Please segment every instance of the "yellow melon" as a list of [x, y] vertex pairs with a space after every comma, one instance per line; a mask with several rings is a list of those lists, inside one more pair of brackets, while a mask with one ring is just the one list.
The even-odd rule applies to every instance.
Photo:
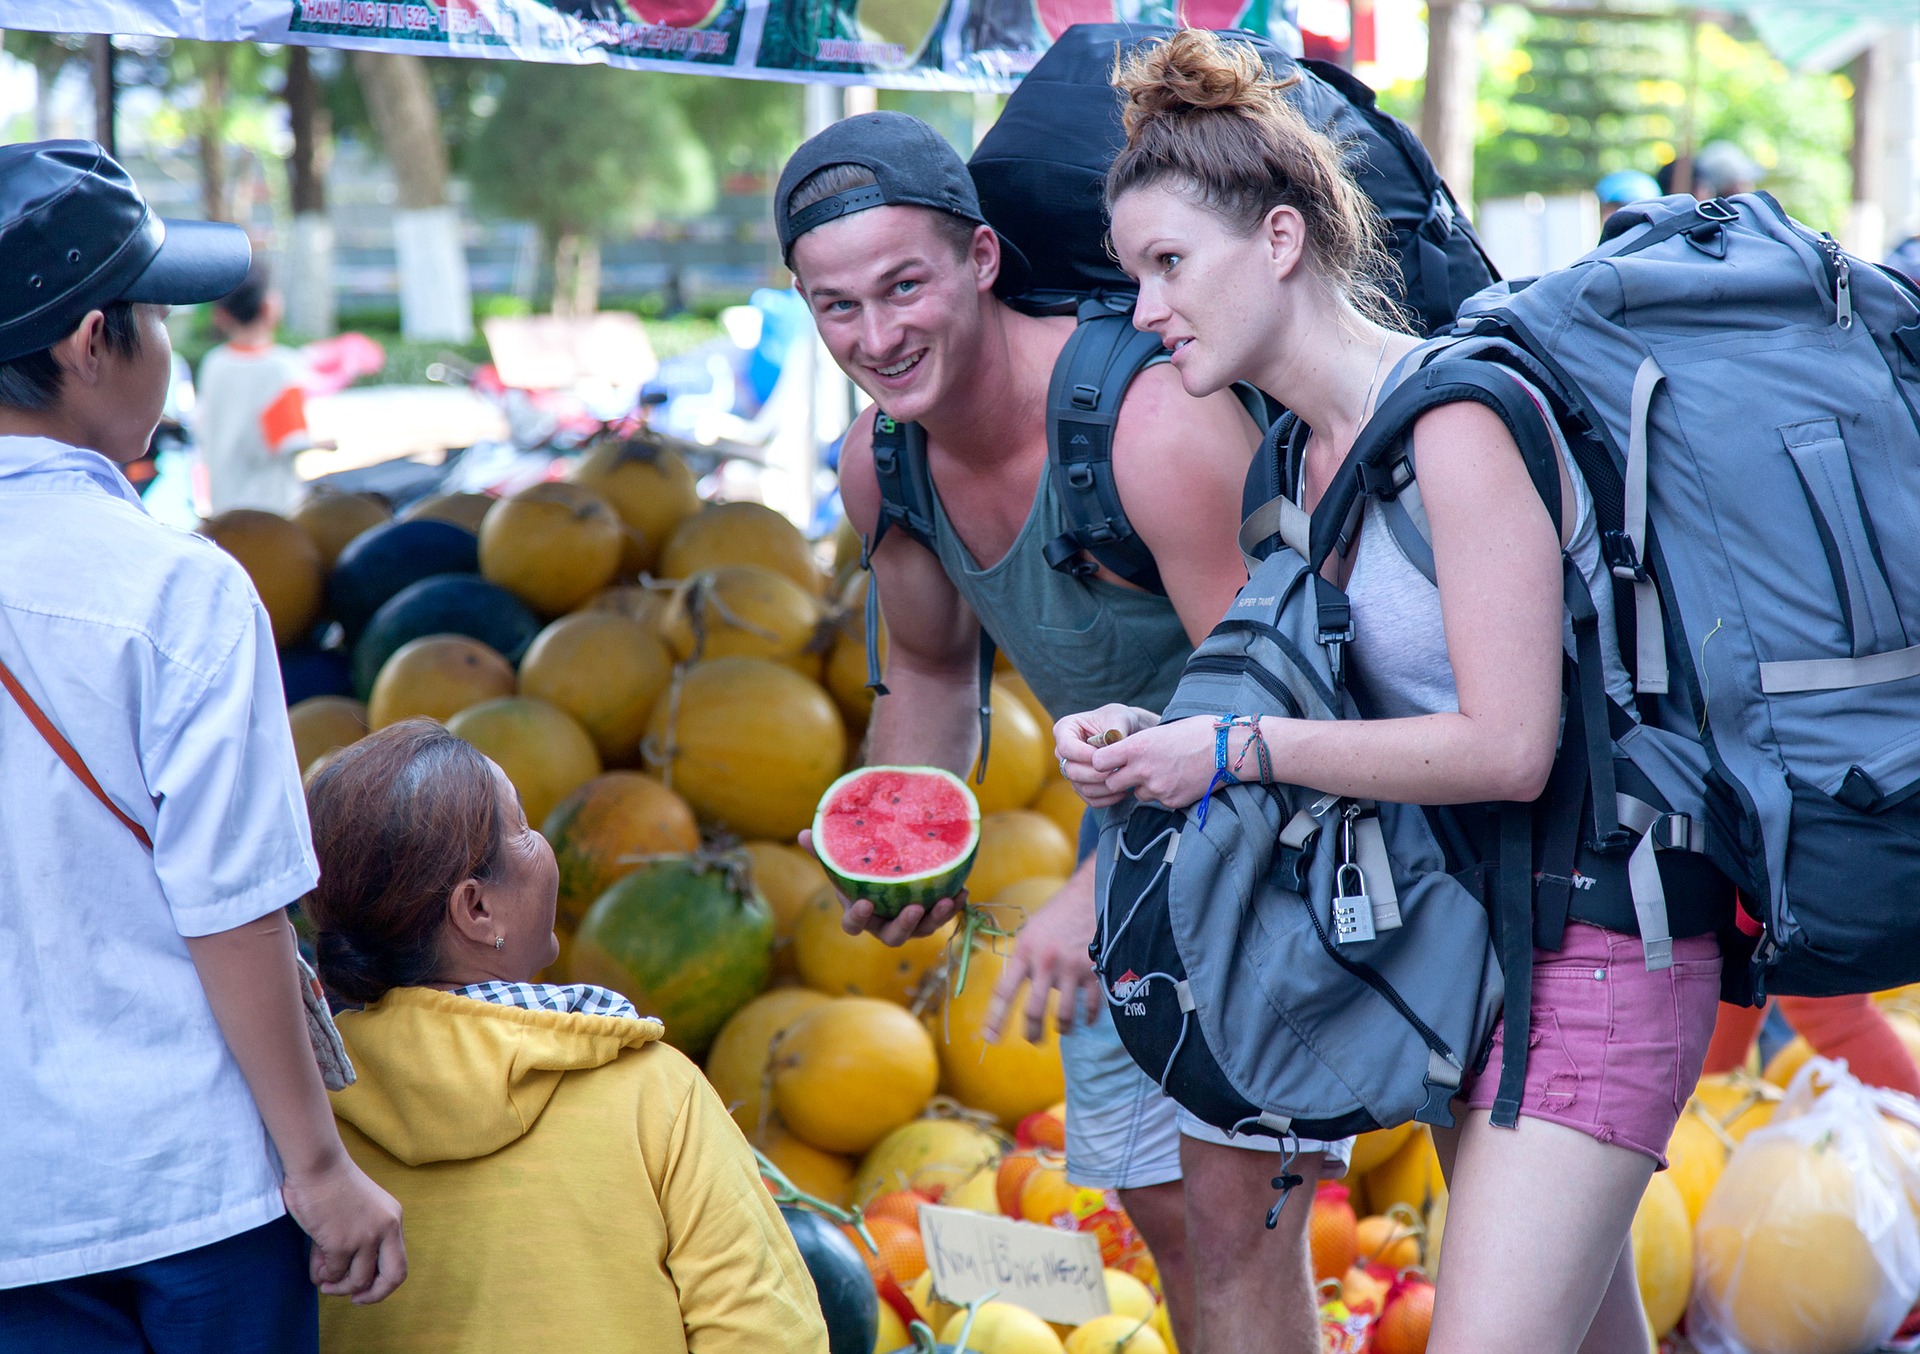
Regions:
[[673, 589], [671, 585], [617, 584], [600, 591], [583, 604], [580, 610], [592, 612], [610, 611], [643, 623], [657, 636], [662, 621], [672, 600]]
[[691, 661], [732, 656], [769, 659], [815, 679], [821, 675], [822, 659], [815, 642], [824, 616], [818, 599], [785, 576], [755, 565], [728, 565], [696, 574], [675, 591], [662, 625], [663, 635], [677, 659]]
[[947, 999], [932, 1023], [941, 1061], [943, 1091], [969, 1107], [992, 1115], [1010, 1130], [1025, 1117], [1044, 1110], [1064, 1095], [1064, 1076], [1054, 1015], [1058, 993], [1049, 993], [1042, 1040], [1032, 1044], [1024, 1035], [1024, 1019], [1017, 1018], [1026, 998], [1025, 985], [1015, 994], [1014, 1018], [998, 1042], [989, 1042], [983, 1032], [993, 989], [1006, 967], [1006, 957], [986, 944], [975, 944], [965, 988]]
[[593, 447], [573, 468], [568, 478], [600, 495], [638, 536], [637, 554], [627, 561], [636, 571], [653, 569], [662, 547], [679, 524], [701, 510], [695, 477], [683, 459], [657, 437], [643, 433], [624, 440], [604, 440]]
[[383, 728], [407, 718], [426, 717], [444, 723], [469, 706], [515, 694], [515, 671], [502, 655], [480, 641], [457, 634], [435, 634], [410, 641], [394, 652], [381, 668], [373, 686], [367, 708], [370, 728]]
[[1873, 1243], [1855, 1221], [1856, 1183], [1844, 1149], [1828, 1136], [1809, 1144], [1785, 1133], [1751, 1138], [1733, 1155], [1695, 1231], [1696, 1309], [1705, 1306], [1717, 1323], [1755, 1354], [1849, 1354], [1875, 1346], [1905, 1310], [1912, 1294], [1889, 1294]]
[[917, 1119], [892, 1130], [868, 1151], [858, 1166], [852, 1185], [853, 1197], [860, 1205], [884, 1193], [907, 1188], [939, 1197], [997, 1163], [1007, 1144], [1003, 1138], [975, 1124], [961, 1119], [932, 1117]]
[[1114, 1314], [1149, 1321], [1157, 1304], [1153, 1294], [1146, 1284], [1132, 1274], [1111, 1268], [1103, 1270], [1103, 1281], [1108, 1297], [1108, 1304]]
[[1050, 724], [1043, 727], [1023, 699], [1010, 688], [1005, 678], [995, 678], [990, 694], [991, 728], [988, 760], [985, 781], [975, 785], [968, 776], [983, 815], [1027, 807], [1038, 795], [1049, 768], [1055, 765]]
[[293, 512], [292, 518], [312, 539], [319, 553], [323, 569], [330, 569], [346, 545], [363, 532], [391, 520], [392, 512], [385, 500], [371, 493], [352, 493], [322, 490], [310, 493]]
[[400, 514], [400, 520], [434, 520], [447, 522], [477, 534], [486, 515], [498, 499], [484, 493], [456, 492], [432, 495], [411, 505]]
[[1065, 1354], [1168, 1354], [1166, 1346], [1148, 1319], [1115, 1313], [1095, 1318], [1076, 1328], [1065, 1344]]
[[1076, 862], [1075, 843], [1050, 819], [1031, 810], [1017, 809], [990, 814], [982, 817], [979, 847], [967, 883], [969, 897], [991, 901], [1011, 885], [1040, 876], [1063, 877], [1071, 874]]
[[951, 1187], [941, 1196], [940, 1203], [945, 1206], [988, 1214], [997, 1214], [999, 1210], [997, 1199], [997, 1164], [984, 1167], [959, 1184]]
[[[978, 1354], [1061, 1354], [1062, 1343], [1047, 1322], [1027, 1309], [1005, 1301], [988, 1301], [980, 1306], [973, 1317], [965, 1348]], [[949, 1317], [939, 1336], [942, 1345], [957, 1346], [963, 1328], [968, 1326], [968, 1313], [960, 1311]]]
[[601, 894], [652, 856], [693, 852], [700, 846], [697, 822], [684, 800], [650, 776], [627, 770], [617, 770], [593, 777], [571, 790], [538, 824], [554, 850], [559, 876], [556, 927], [565, 942]]
[[959, 1308], [945, 1302], [933, 1292], [931, 1270], [903, 1287], [903, 1291], [924, 1321], [934, 1330], [940, 1330]]
[[1064, 876], [1037, 875], [1006, 886], [987, 902], [997, 922], [1005, 929], [1015, 929], [1034, 913], [1049, 903], [1067, 881]]
[[758, 659], [722, 658], [691, 665], [653, 708], [643, 749], [647, 759], [702, 817], [747, 838], [791, 839], [811, 823], [819, 799], [841, 772], [846, 756], [846, 733], [833, 702], [819, 685], [781, 665]]
[[930, 969], [941, 962], [955, 923], [949, 922], [931, 935], [914, 938], [895, 948], [868, 932], [850, 936], [841, 925], [843, 906], [831, 886], [817, 889], [800, 911], [792, 930], [794, 960], [801, 980], [810, 987], [833, 996], [867, 996], [906, 1005]]
[[742, 846], [751, 861], [753, 877], [773, 912], [777, 935], [791, 937], [806, 906], [828, 883], [826, 874], [816, 857], [794, 845], [775, 841], [750, 841]]
[[1445, 1182], [1429, 1131], [1422, 1124], [1385, 1162], [1375, 1167], [1366, 1177], [1367, 1203], [1376, 1213], [1384, 1213], [1395, 1204], [1404, 1204], [1417, 1213], [1424, 1213], [1431, 1199], [1445, 1191]]
[[1643, 1310], [1656, 1337], [1664, 1337], [1678, 1324], [1690, 1295], [1693, 1273], [1691, 1224], [1683, 1197], [1668, 1173], [1657, 1173], [1651, 1178], [1636, 1211], [1631, 1230], [1632, 1258]]
[[1691, 1101], [1676, 1123], [1665, 1152], [1670, 1164], [1666, 1175], [1672, 1179], [1682, 1199], [1691, 1222], [1697, 1222], [1706, 1203], [1726, 1164], [1727, 1152], [1719, 1134], [1709, 1123], [1696, 1102]]
[[586, 729], [607, 766], [638, 765], [641, 739], [654, 706], [671, 681], [674, 664], [669, 650], [651, 627], [612, 610], [585, 610], [556, 619], [538, 634], [522, 660], [519, 677], [522, 694], [545, 700], [572, 715]]
[[[869, 576], [863, 573], [858, 575], [842, 597], [825, 663], [824, 681], [851, 728], [864, 728], [871, 716], [876, 694], [866, 686], [869, 676], [864, 605]], [[886, 627], [882, 619], [877, 630], [877, 656], [883, 672], [887, 653]]]
[[448, 730], [472, 743], [499, 764], [517, 790], [529, 823], [541, 824], [563, 798], [602, 771], [591, 739], [575, 720], [547, 702], [521, 697], [508, 697], [473, 705], [448, 720]]
[[805, 1142], [774, 1121], [750, 1136], [753, 1142], [800, 1190], [837, 1207], [847, 1207], [851, 1201], [850, 1192], [855, 1162], [847, 1156], [824, 1151]]
[[619, 517], [598, 496], [576, 485], [544, 481], [499, 501], [488, 511], [479, 531], [479, 557], [482, 576], [512, 592], [541, 614], [552, 617], [576, 608], [614, 580], [622, 557], [624, 535]]
[[284, 646], [306, 636], [320, 615], [325, 577], [320, 551], [306, 531], [287, 518], [254, 509], [233, 509], [201, 523], [198, 531], [237, 559], [247, 573], [271, 621], [275, 643]]
[[753, 564], [778, 572], [817, 596], [825, 584], [810, 545], [797, 527], [776, 511], [754, 502], [712, 504], [682, 521], [665, 542], [656, 571], [665, 578], [685, 579], [705, 570], [733, 564]]
[[1424, 1268], [1427, 1276], [1437, 1282], [1440, 1274], [1441, 1253], [1449, 1206], [1449, 1194], [1443, 1189], [1433, 1198], [1424, 1215], [1426, 1234], [1424, 1249]]
[[707, 1077], [742, 1130], [752, 1135], [772, 1108], [764, 1092], [770, 1044], [802, 1015], [828, 1000], [824, 995], [805, 988], [791, 987], [768, 991], [753, 999], [730, 1016], [713, 1041], [704, 1064]]
[[1169, 1354], [1181, 1354], [1174, 1336], [1171, 1323], [1170, 1310], [1163, 1301], [1157, 1306], [1152, 1319], [1152, 1327], [1161, 1337]]
[[1780, 1089], [1742, 1070], [1702, 1077], [1696, 1085], [1694, 1097], [1708, 1114], [1738, 1143], [1755, 1129], [1769, 1123], [1783, 1095]]
[[894, 1354], [898, 1351], [909, 1349], [911, 1342], [907, 1327], [889, 1303], [883, 1301], [878, 1304], [878, 1317], [874, 1354]]
[[1054, 720], [1023, 677], [1017, 671], [998, 675], [994, 680], [995, 685], [1003, 687], [1020, 701], [1041, 728], [1047, 732], [1050, 740]]
[[784, 1124], [799, 1137], [826, 1152], [866, 1152], [891, 1131], [915, 1119], [938, 1087], [938, 1060], [930, 1034], [918, 1020], [898, 1005], [874, 998], [838, 997], [802, 1015], [776, 1042], [771, 1057], [774, 1102]]
[[330, 751], [350, 745], [368, 732], [367, 709], [361, 702], [345, 696], [323, 695], [308, 698], [295, 704], [288, 711], [298, 764], [303, 772]]
[[1356, 1179], [1363, 1177], [1391, 1158], [1414, 1134], [1417, 1124], [1411, 1122], [1392, 1128], [1359, 1134], [1354, 1140], [1348, 1170], [1349, 1175]]
[[1087, 809], [1087, 803], [1063, 776], [1053, 775], [1046, 778], [1039, 793], [1029, 807], [1053, 820], [1072, 841], [1078, 843], [1083, 817]]
[[1793, 1039], [1776, 1051], [1772, 1058], [1767, 1061], [1761, 1075], [1764, 1080], [1783, 1089], [1789, 1085], [1797, 1071], [1815, 1054], [1813, 1049], [1804, 1036], [1796, 1034]]

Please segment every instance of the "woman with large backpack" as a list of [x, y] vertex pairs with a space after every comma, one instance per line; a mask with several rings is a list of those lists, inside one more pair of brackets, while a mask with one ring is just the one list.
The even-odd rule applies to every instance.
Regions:
[[[1608, 598], [1590, 494], [1563, 463], [1560, 469], [1561, 522], [1552, 521], [1506, 425], [1485, 406], [1464, 402], [1435, 407], [1415, 423], [1410, 448], [1430, 529], [1437, 585], [1410, 564], [1370, 500], [1350, 548], [1331, 557], [1327, 572], [1353, 605], [1348, 684], [1368, 718], [1343, 721], [1179, 719], [1112, 705], [1057, 725], [1058, 753], [1089, 803], [1104, 807], [1131, 796], [1176, 808], [1201, 801], [1226, 777], [1273, 779], [1341, 796], [1434, 806], [1538, 799], [1554, 767], [1562, 713], [1563, 548], [1603, 608]], [[1114, 251], [1141, 288], [1134, 323], [1161, 336], [1188, 393], [1199, 395], [1245, 379], [1280, 400], [1310, 430], [1291, 493], [1310, 512], [1417, 340], [1405, 331], [1382, 277], [1377, 217], [1342, 169], [1336, 147], [1302, 120], [1257, 63], [1206, 33], [1188, 30], [1132, 58], [1115, 76], [1127, 100], [1127, 143], [1107, 179]], [[1643, 1350], [1646, 1337], [1626, 1242], [1632, 1217], [1699, 1069], [1714, 1022], [1721, 959], [1712, 935], [1675, 939], [1671, 967], [1649, 970], [1640, 938], [1572, 920], [1558, 950], [1535, 952], [1526, 1083], [1512, 1130], [1491, 1125], [1502, 1050], [1499, 1036], [1455, 1105], [1459, 1128], [1435, 1132], [1451, 1189], [1445, 1265], [1429, 1348], [1436, 1352]]]

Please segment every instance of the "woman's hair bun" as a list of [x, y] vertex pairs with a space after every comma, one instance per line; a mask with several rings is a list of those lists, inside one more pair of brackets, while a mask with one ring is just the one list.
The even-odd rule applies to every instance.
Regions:
[[1112, 82], [1126, 98], [1123, 114], [1127, 135], [1133, 138], [1140, 123], [1150, 119], [1194, 112], [1231, 111], [1258, 114], [1270, 108], [1274, 100], [1291, 81], [1276, 80], [1250, 43], [1223, 40], [1205, 29], [1181, 28], [1164, 40], [1143, 46], [1117, 62]]
[[365, 952], [348, 936], [338, 931], [320, 930], [314, 936], [316, 968], [325, 987], [342, 998], [356, 1003], [370, 1003], [376, 1001], [395, 985], [378, 958]]

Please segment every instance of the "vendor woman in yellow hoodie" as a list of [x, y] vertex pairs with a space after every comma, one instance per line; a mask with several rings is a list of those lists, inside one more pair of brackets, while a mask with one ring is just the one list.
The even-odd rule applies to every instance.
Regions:
[[827, 1339], [813, 1284], [740, 1132], [699, 1070], [662, 1040], [663, 1027], [605, 988], [536, 984], [530, 979], [555, 958], [556, 861], [546, 840], [528, 824], [511, 783], [490, 759], [434, 722], [416, 719], [385, 728], [336, 755], [307, 788], [321, 883], [300, 904], [314, 926], [319, 972], [330, 990], [365, 1007], [338, 1020], [359, 1081], [333, 1098], [342, 1136], [353, 1159], [405, 1209], [410, 1282], [381, 1305], [323, 1304], [321, 1349], [339, 1354], [459, 1354], [551, 1348], [625, 1354], [826, 1354]]

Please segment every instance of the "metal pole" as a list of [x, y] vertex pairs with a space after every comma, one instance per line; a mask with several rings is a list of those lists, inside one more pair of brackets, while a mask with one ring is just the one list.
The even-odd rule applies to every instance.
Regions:
[[113, 67], [114, 57], [111, 35], [97, 34], [88, 39], [88, 48], [91, 65], [95, 110], [95, 139], [109, 155], [117, 155], [116, 118], [116, 93]]

